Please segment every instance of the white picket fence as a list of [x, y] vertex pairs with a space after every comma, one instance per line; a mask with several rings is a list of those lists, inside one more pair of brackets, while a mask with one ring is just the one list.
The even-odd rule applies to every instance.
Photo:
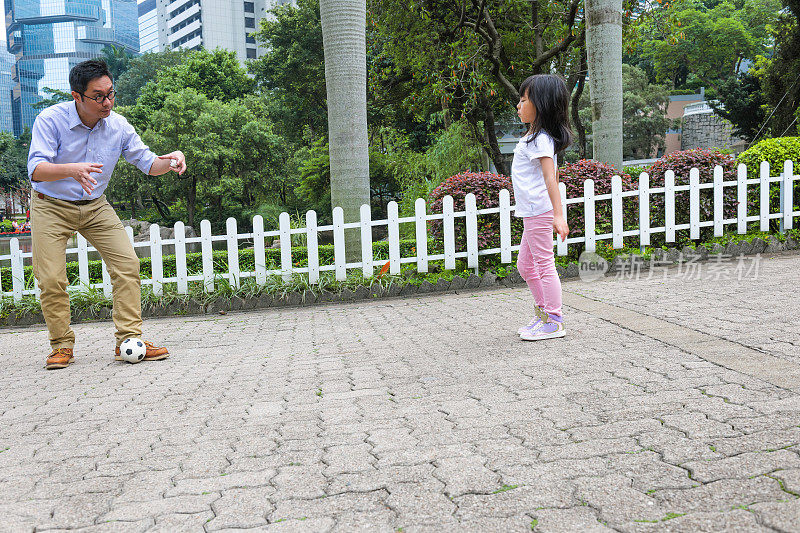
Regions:
[[[238, 287], [244, 278], [254, 277], [258, 283], [265, 283], [269, 275], [279, 275], [288, 280], [296, 273], [307, 274], [310, 284], [317, 284], [321, 272], [334, 271], [336, 279], [345, 280], [348, 270], [361, 269], [364, 277], [370, 277], [386, 263], [373, 257], [372, 227], [387, 226], [390, 274], [399, 274], [402, 264], [415, 263], [417, 272], [428, 272], [428, 262], [444, 260], [444, 269], [455, 269], [456, 259], [465, 258], [468, 267], [477, 270], [479, 256], [499, 254], [502, 263], [512, 263], [512, 253], [520, 248], [511, 242], [511, 220], [513, 209], [508, 191], [501, 189], [498, 208], [477, 209], [474, 194], [466, 195], [465, 211], [454, 212], [453, 199], [447, 195], [443, 200], [442, 214], [428, 214], [425, 199], [416, 199], [414, 217], [399, 217], [397, 202], [388, 203], [388, 219], [372, 220], [369, 205], [362, 206], [360, 222], [344, 223], [342, 208], [333, 209], [333, 225], [318, 226], [316, 212], [306, 212], [306, 228], [291, 228], [289, 214], [281, 213], [277, 230], [265, 231], [263, 218], [255, 215], [251, 232], [239, 234], [235, 218], [228, 219], [225, 235], [212, 235], [210, 221], [201, 221], [199, 237], [186, 238], [183, 223], [177, 221], [173, 239], [162, 239], [158, 225], [151, 225], [149, 242], [136, 242], [133, 247], [149, 247], [153, 278], [141, 280], [143, 284], [150, 284], [155, 294], [161, 294], [165, 283], [176, 283], [178, 293], [187, 294], [190, 282], [201, 281], [206, 292], [214, 291], [216, 281], [225, 280], [233, 287]], [[584, 236], [554, 240], [558, 255], [566, 255], [570, 244], [583, 243], [587, 251], [595, 251], [597, 241], [611, 240], [613, 248], [622, 248], [625, 237], [636, 236], [641, 246], [650, 245], [652, 234], [665, 233], [665, 242], [674, 242], [676, 231], [689, 229], [691, 239], [698, 239], [702, 227], [713, 227], [715, 236], [722, 236], [726, 226], [736, 224], [738, 234], [746, 233], [748, 222], [759, 221], [762, 232], [768, 230], [770, 220], [780, 219], [783, 229], [793, 229], [793, 218], [800, 215], [800, 211], [794, 211], [793, 185], [800, 177], [794, 174], [792, 162], [787, 160], [779, 176], [771, 176], [768, 162], [761, 163], [759, 178], [748, 178], [744, 165], [738, 166], [737, 180], [723, 181], [723, 168], [715, 167], [713, 183], [699, 184], [699, 170], [692, 168], [688, 185], [676, 186], [674, 172], [666, 171], [664, 187], [651, 188], [647, 173], [640, 174], [638, 189], [623, 192], [621, 177], [613, 176], [611, 194], [595, 195], [593, 179], [585, 180], [583, 198], [566, 198], [565, 184], [560, 184], [562, 203], [567, 212], [572, 205], [583, 204], [585, 216]], [[25, 286], [24, 262], [32, 253], [20, 251], [18, 239], [12, 238], [9, 255], [0, 256], [0, 266], [11, 265], [12, 291], [2, 293], [3, 297], [12, 296], [17, 302], [25, 295], [32, 294], [38, 297], [39, 290], [35, 283]], [[95, 251], [79, 233], [76, 248], [66, 250], [78, 256], [80, 285], [72, 289], [89, 286], [101, 288], [108, 297], [113, 293], [110, 278], [103, 262], [101, 283], [90, 284], [88, 252]], [[480, 249], [478, 239], [478, 215], [496, 215], [500, 218], [500, 248]], [[361, 261], [347, 263], [345, 257], [345, 229], [360, 229], [361, 238]], [[443, 220], [443, 254], [428, 254], [428, 223], [434, 220]], [[596, 233], [596, 203], [609, 201], [612, 207], [612, 233]], [[334, 264], [320, 265], [318, 249], [319, 232], [333, 231]], [[280, 238], [281, 269], [267, 270], [265, 256], [265, 240], [268, 236]], [[297, 234], [306, 235], [308, 267], [293, 267], [291, 237]], [[626, 230], [623, 218], [623, 199], [638, 196], [639, 214], [638, 229]], [[400, 224], [414, 224], [416, 239], [415, 256], [401, 257]], [[214, 274], [211, 244], [223, 240], [227, 245], [228, 273]], [[202, 251], [202, 273], [190, 275], [187, 269], [187, 253], [186, 244], [199, 243]], [[726, 187], [736, 187], [738, 203], [737, 218], [723, 219], [723, 192]], [[664, 194], [664, 226], [652, 227], [650, 221], [650, 197]], [[689, 223], [675, 223], [676, 192], [689, 191]], [[240, 242], [252, 243], [256, 260], [254, 271], [241, 271], [239, 267]], [[700, 220], [700, 192], [712, 188], [714, 211], [712, 220]], [[177, 276], [164, 277], [164, 245], [174, 245]], [[770, 213], [769, 190], [772, 183], [781, 183], [782, 199], [780, 212]], [[760, 193], [760, 208], [757, 214], [747, 212], [748, 187], [756, 185]], [[455, 220], [465, 218], [466, 250], [457, 253]], [[132, 243], [133, 235], [131, 228], [126, 228]]]

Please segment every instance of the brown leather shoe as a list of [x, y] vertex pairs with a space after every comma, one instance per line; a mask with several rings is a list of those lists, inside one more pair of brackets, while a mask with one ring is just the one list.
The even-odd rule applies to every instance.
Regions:
[[[153, 361], [165, 359], [170, 356], [167, 348], [163, 347], [155, 347], [151, 342], [143, 341], [146, 346], [146, 353], [143, 361]], [[115, 360], [122, 361], [119, 347], [117, 347], [115, 351]]]
[[58, 348], [53, 350], [47, 359], [45, 368], [49, 370], [65, 368], [74, 360], [73, 353], [73, 349], [69, 348]]

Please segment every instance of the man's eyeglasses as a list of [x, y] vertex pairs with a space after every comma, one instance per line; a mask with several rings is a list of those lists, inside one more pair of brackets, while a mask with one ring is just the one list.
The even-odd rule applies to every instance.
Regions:
[[90, 99], [102, 105], [106, 99], [113, 102], [116, 95], [116, 91], [112, 91], [106, 95], [102, 95], [95, 97], [93, 97], [80, 93], [83, 97]]

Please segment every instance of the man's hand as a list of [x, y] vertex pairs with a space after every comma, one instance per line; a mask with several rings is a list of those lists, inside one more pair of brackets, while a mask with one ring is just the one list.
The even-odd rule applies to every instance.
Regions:
[[170, 164], [170, 169], [176, 172], [181, 176], [186, 170], [186, 166], [185, 157], [183, 153], [179, 150], [163, 155], [157, 157], [160, 159], [168, 159], [172, 160]]
[[87, 194], [91, 194], [94, 188], [97, 184], [97, 181], [92, 177], [92, 173], [101, 173], [103, 165], [102, 163], [75, 163], [70, 165], [70, 176], [80, 183], [83, 189]]

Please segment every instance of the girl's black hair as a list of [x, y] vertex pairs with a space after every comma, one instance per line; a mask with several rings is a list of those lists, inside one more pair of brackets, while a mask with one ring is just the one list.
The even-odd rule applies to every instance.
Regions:
[[569, 147], [572, 142], [572, 136], [570, 120], [568, 111], [570, 94], [563, 79], [559, 76], [548, 74], [537, 74], [529, 77], [523, 81], [520, 87], [520, 96], [527, 96], [537, 111], [535, 121], [529, 126], [529, 133], [531, 137], [527, 142], [533, 141], [540, 132], [544, 131], [552, 137], [555, 145], [555, 152], [559, 152]]

